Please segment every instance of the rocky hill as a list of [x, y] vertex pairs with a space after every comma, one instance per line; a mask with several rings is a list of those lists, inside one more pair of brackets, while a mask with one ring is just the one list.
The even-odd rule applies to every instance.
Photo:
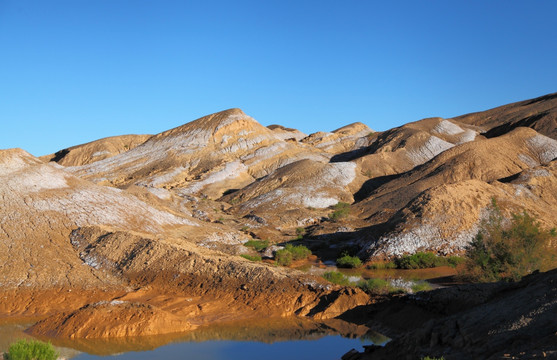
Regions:
[[[96, 184], [153, 194], [163, 202], [172, 203], [177, 211], [191, 214], [205, 220], [226, 219], [226, 224], [237, 230], [249, 227], [253, 236], [279, 242], [289, 238], [296, 227], [304, 227], [310, 238], [321, 239], [325, 235], [334, 238], [339, 229], [349, 229], [348, 243], [360, 246], [360, 256], [370, 259], [428, 250], [447, 254], [461, 251], [474, 235], [491, 198], [497, 198], [507, 213], [526, 210], [534, 214], [547, 226], [555, 226], [555, 159], [557, 155], [557, 94], [549, 95], [451, 119], [433, 118], [425, 119], [383, 132], [375, 132], [362, 123], [349, 124], [334, 131], [306, 135], [297, 130], [275, 125], [264, 127], [237, 108], [207, 116], [171, 130], [147, 138], [138, 146], [139, 137], [125, 138], [130, 147], [126, 152], [114, 144], [126, 142], [119, 137], [74, 147], [65, 155], [42, 157], [67, 165], [65, 171]], [[349, 216], [334, 222], [327, 220], [333, 206], [340, 202], [351, 204]], [[223, 211], [217, 218], [201, 204], [200, 198]], [[116, 149], [95, 161], [91, 161], [108, 143]]]
[[[157, 315], [175, 321], [181, 329], [212, 321], [224, 308], [233, 309], [236, 317], [300, 314], [327, 319], [370, 300], [367, 295], [333, 287], [321, 278], [259, 262], [251, 262], [236, 255], [252, 251], [242, 244], [258, 238], [280, 246], [303, 233], [303, 240], [320, 260], [334, 259], [343, 246], [356, 247], [362, 260], [382, 259], [418, 251], [432, 251], [444, 254], [460, 253], [474, 236], [492, 198], [496, 198], [506, 214], [525, 210], [539, 218], [544, 227], [557, 227], [557, 135], [556, 131], [557, 95], [550, 95], [452, 119], [428, 118], [383, 132], [375, 132], [362, 123], [354, 123], [335, 130], [307, 135], [278, 125], [266, 127], [236, 108], [212, 114], [159, 134], [118, 136], [78, 145], [38, 159], [20, 149], [0, 150], [0, 194], [4, 203], [0, 210], [0, 290], [7, 299], [21, 299], [0, 305], [2, 315], [53, 314], [52, 323], [70, 323], [67, 318], [93, 317], [104, 320], [112, 305], [128, 317], [136, 310], [154, 321], [146, 321], [147, 328], [108, 328], [98, 334], [157, 334]], [[92, 333], [86, 329], [58, 329], [59, 333]], [[44, 334], [53, 330], [42, 324], [36, 330]], [[66, 302], [58, 302], [61, 293]]]

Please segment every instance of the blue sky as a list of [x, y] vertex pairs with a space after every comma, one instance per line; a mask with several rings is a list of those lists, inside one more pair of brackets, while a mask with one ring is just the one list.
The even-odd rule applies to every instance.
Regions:
[[20, 147], [36, 155], [43, 155], [70, 146], [108, 136], [135, 133], [158, 133], [211, 113], [237, 106], [265, 125], [276, 124], [297, 128], [307, 133], [332, 130], [358, 120], [377, 130], [384, 130], [429, 116], [451, 117], [557, 91], [557, 1], [444, 1], [296, 0], [243, 1], [97, 0], [0, 0], [0, 148]]

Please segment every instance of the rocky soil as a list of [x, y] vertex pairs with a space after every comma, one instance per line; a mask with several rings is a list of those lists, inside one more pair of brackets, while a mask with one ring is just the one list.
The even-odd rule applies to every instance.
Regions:
[[[393, 335], [394, 339], [384, 347], [369, 347], [365, 353], [356, 353], [346, 354], [343, 360], [376, 359], [419, 359], [427, 356], [448, 359], [512, 359], [557, 358], [557, 269], [546, 273], [530, 275], [518, 283], [506, 283], [471, 285], [465, 285], [418, 294], [405, 300], [412, 308], [413, 318], [420, 316], [431, 319], [414, 323], [404, 322], [402, 334]], [[382, 308], [369, 306], [367, 319], [391, 319], [391, 327], [406, 309], [398, 304], [383, 304]]]

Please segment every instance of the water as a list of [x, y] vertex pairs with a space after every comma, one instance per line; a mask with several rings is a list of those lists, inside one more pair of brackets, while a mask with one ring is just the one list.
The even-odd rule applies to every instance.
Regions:
[[[334, 336], [330, 335], [316, 340], [306, 340], [284, 341], [268, 343], [253, 341], [223, 341], [185, 342], [167, 345], [163, 346], [151, 351], [131, 352], [110, 356], [110, 359], [129, 360], [134, 359], [138, 360], [145, 359], [177, 359], [220, 360], [236, 360], [259, 359], [274, 360], [295, 359], [300, 360], [327, 359], [336, 360], [353, 347], [361, 351], [364, 344], [360, 339], [353, 339], [345, 338], [339, 335]], [[78, 360], [105, 359], [108, 357], [87, 354], [83, 354], [74, 358]]]
[[[128, 338], [104, 340], [100, 339], [91, 340], [81, 339], [76, 340], [64, 339], [40, 339], [46, 341], [51, 341], [63, 357], [78, 360], [103, 359], [185, 359], [189, 358], [213, 360], [286, 359], [292, 360], [313, 359], [338, 359], [352, 348], [362, 351], [364, 345], [376, 344], [383, 345], [390, 339], [365, 327], [334, 319], [321, 322], [316, 322], [301, 318], [289, 318], [285, 319], [268, 319], [246, 322], [234, 322], [203, 327], [188, 333], [136, 338]], [[20, 338], [30, 338], [22, 331], [31, 324], [0, 324], [0, 351], [6, 351], [10, 343]]]
[[324, 264], [312, 263], [306, 263], [296, 269], [318, 276], [322, 276], [325, 272], [332, 271], [338, 271], [349, 277], [355, 282], [360, 279], [365, 279], [378, 278], [387, 280], [392, 279], [402, 279], [406, 281], [428, 281], [434, 288], [443, 285], [447, 285], [455, 281], [450, 278], [457, 274], [457, 269], [448, 266], [444, 266], [432, 268], [420, 269], [368, 269], [364, 267], [355, 269], [337, 268], [333, 262], [325, 262]]

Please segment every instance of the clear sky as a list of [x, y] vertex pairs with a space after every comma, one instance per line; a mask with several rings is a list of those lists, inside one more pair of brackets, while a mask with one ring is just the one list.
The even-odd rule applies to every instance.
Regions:
[[265, 125], [279, 124], [311, 133], [319, 130], [330, 131], [352, 122], [361, 121], [376, 130], [384, 130], [429, 116], [451, 117], [557, 91], [557, 1], [482, 1], [262, 0], [246, 1], [122, 0], [0, 0], [0, 148], [20, 147], [36, 155], [48, 154], [63, 148], [109, 136], [134, 133], [158, 133], [211, 113], [237, 106]]

